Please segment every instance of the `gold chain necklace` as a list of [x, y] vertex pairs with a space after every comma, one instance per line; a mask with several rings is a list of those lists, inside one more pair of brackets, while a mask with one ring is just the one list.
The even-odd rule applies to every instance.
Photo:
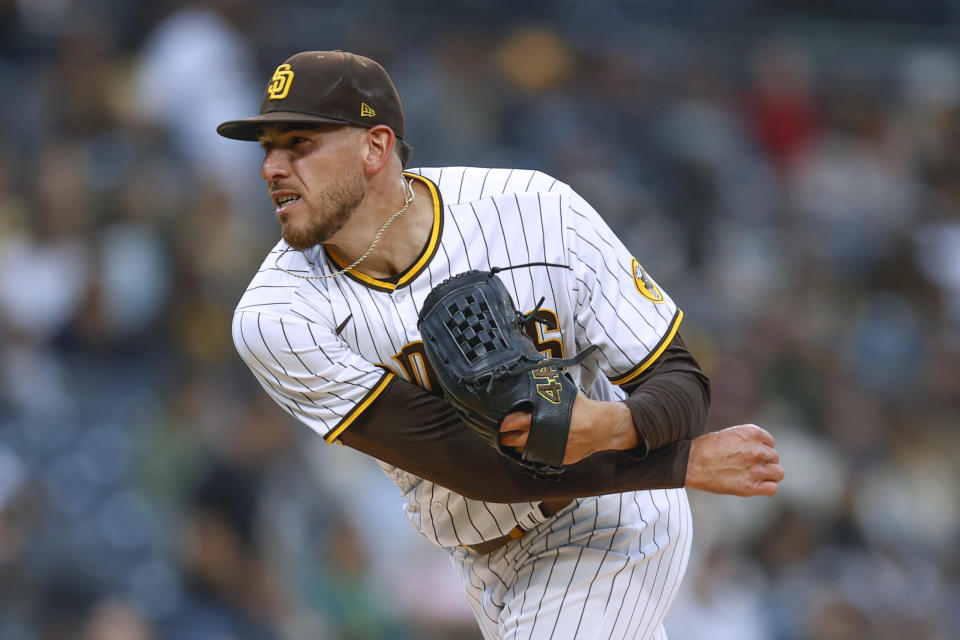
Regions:
[[279, 266], [279, 261], [291, 248], [289, 246], [281, 252], [275, 261], [275, 267], [285, 273], [294, 277], [305, 279], [324, 279], [336, 277], [352, 269], [361, 263], [370, 255], [380, 239], [382, 235], [392, 222], [405, 213], [415, 198], [415, 193], [412, 187], [412, 179], [402, 179], [405, 185], [405, 196], [403, 206], [389, 218], [385, 221], [376, 234], [369, 248], [358, 258], [350, 265], [332, 274], [320, 275], [304, 275], [292, 272]]

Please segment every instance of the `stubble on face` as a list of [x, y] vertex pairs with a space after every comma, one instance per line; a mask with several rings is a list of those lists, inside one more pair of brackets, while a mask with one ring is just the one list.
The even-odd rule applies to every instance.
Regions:
[[298, 226], [293, 220], [281, 221], [282, 237], [290, 247], [296, 250], [304, 250], [328, 241], [347, 224], [365, 196], [365, 182], [360, 174], [352, 176], [342, 176], [321, 191], [310, 196], [307, 202], [305, 219]]

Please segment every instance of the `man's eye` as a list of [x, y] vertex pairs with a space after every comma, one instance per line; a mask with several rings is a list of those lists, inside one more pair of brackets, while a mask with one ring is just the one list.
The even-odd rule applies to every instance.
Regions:
[[308, 142], [309, 141], [307, 138], [303, 137], [294, 137], [290, 140], [292, 145], [297, 145]]

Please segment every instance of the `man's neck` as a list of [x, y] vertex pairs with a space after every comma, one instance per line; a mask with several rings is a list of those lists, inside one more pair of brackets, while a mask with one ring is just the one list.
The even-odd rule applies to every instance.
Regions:
[[388, 205], [377, 206], [375, 212], [369, 209], [357, 211], [344, 229], [325, 245], [340, 260], [349, 264], [364, 254], [385, 222], [403, 208], [407, 192], [406, 181], [410, 180], [414, 196], [408, 207], [387, 226], [370, 255], [354, 269], [376, 279], [387, 279], [404, 272], [415, 262], [429, 238], [434, 220], [434, 204], [429, 190], [417, 180], [405, 178], [403, 184], [377, 200], [384, 202], [394, 202], [393, 209]]

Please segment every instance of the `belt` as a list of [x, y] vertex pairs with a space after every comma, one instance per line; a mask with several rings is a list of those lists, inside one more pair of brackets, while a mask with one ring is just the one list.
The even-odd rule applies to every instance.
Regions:
[[[461, 545], [474, 554], [485, 555], [494, 552], [512, 541], [519, 539], [528, 531], [517, 525], [506, 535], [490, 540], [470, 545]], [[546, 500], [540, 503], [539, 507], [544, 516], [551, 517], [572, 503], [572, 499], [561, 498], [554, 500]]]

